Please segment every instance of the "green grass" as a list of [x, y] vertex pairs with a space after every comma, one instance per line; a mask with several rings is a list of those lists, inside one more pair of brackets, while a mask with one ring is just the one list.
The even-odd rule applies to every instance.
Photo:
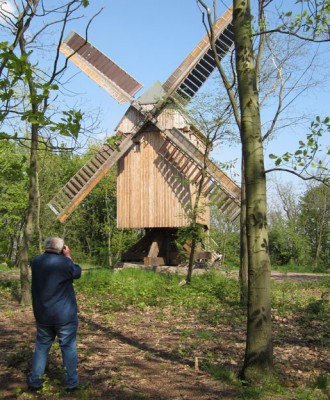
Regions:
[[92, 270], [84, 274], [75, 284], [78, 292], [84, 295], [84, 300], [92, 306], [96, 304], [105, 311], [116, 311], [124, 309], [131, 305], [141, 308], [152, 306], [163, 307], [166, 305], [172, 305], [179, 307], [204, 309], [226, 303], [231, 304], [238, 302], [238, 282], [232, 279], [211, 273], [200, 276], [194, 278], [191, 284], [180, 287], [179, 284], [183, 277], [171, 274], [159, 274], [152, 272], [148, 272], [137, 269], [125, 269], [119, 273], [115, 273], [109, 270], [103, 269], [98, 270]]
[[282, 282], [272, 281], [272, 301], [273, 307], [283, 313], [291, 312], [292, 313], [305, 311], [309, 311], [311, 313], [320, 311], [327, 312], [329, 306], [328, 295], [330, 291], [330, 280], [326, 278], [315, 281], [296, 281], [292, 282], [290, 281]]
[[[272, 265], [272, 270], [285, 273], [311, 273], [315, 272], [311, 266], [309, 265], [303, 265], [289, 264], [287, 265]], [[320, 268], [320, 271], [324, 271], [324, 269]]]
[[11, 270], [11, 268], [5, 263], [0, 263], [0, 272], [6, 272]]

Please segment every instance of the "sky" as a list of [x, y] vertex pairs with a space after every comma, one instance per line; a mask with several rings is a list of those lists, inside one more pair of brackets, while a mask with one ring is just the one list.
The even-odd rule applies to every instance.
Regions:
[[[137, 98], [157, 80], [164, 82], [201, 39], [205, 34], [201, 13], [194, 0], [120, 0], [94, 0], [85, 12], [89, 17], [103, 7], [101, 14], [95, 18], [90, 27], [88, 38], [90, 42], [129, 73], [145, 87], [136, 94]], [[128, 104], [120, 105], [92, 81], [81, 72], [74, 77], [74, 82], [79, 86], [79, 91], [93, 107], [99, 105], [102, 111], [104, 130], [108, 136], [112, 133], [120, 119], [128, 107]], [[329, 108], [330, 82], [328, 76], [319, 87], [301, 97], [292, 108], [292, 113], [306, 112], [311, 114], [324, 116], [330, 115]], [[267, 167], [273, 166], [273, 162], [267, 157], [270, 152], [280, 155], [287, 150], [292, 151], [296, 150], [298, 141], [303, 137], [306, 130], [299, 126], [285, 129], [267, 146], [265, 159]], [[231, 146], [225, 144], [216, 149], [213, 156], [220, 161], [228, 161], [240, 158], [240, 146]], [[72, 21], [68, 30], [72, 29], [84, 35], [85, 21]], [[231, 3], [218, 1], [219, 8], [218, 15], [219, 17]], [[325, 65], [330, 60], [329, 53], [329, 45], [325, 44], [323, 48]], [[276, 175], [280, 181], [298, 181], [291, 176]], [[324, 138], [323, 143], [329, 145], [329, 138]], [[239, 174], [239, 161], [235, 170]], [[74, 73], [78, 72], [77, 67], [72, 67]]]
[[[203, 37], [205, 33], [201, 13], [194, 0], [91, 0], [90, 5], [85, 11], [86, 18], [71, 21], [68, 26], [66, 36], [72, 29], [84, 37], [86, 22], [102, 8], [101, 13], [94, 19], [89, 28], [88, 39], [92, 44], [124, 69], [143, 85], [143, 89], [139, 91], [135, 97], [139, 96], [156, 81], [164, 82]], [[87, 109], [93, 110], [101, 109], [101, 128], [102, 134], [96, 138], [100, 140], [112, 134], [116, 126], [129, 106], [129, 104], [120, 105], [113, 99], [106, 92], [70, 62], [67, 76], [71, 76], [70, 87], [73, 93], [73, 98], [82, 102]], [[330, 116], [329, 108], [330, 86], [329, 76], [326, 76], [319, 87], [299, 98], [292, 109], [292, 113], [308, 112], [313, 115]], [[281, 155], [285, 150], [292, 151], [296, 150], [298, 141], [303, 137], [305, 130], [302, 126], [285, 128], [277, 136], [267, 147], [265, 160], [266, 168], [272, 166], [273, 162], [269, 160], [268, 155], [271, 152]], [[222, 162], [240, 158], [240, 146], [230, 146], [226, 143], [215, 150], [213, 157]], [[218, 17], [230, 6], [230, 1], [218, 1]], [[329, 65], [330, 60], [328, 43], [321, 48], [324, 54], [324, 66]], [[281, 176], [277, 179], [286, 181], [290, 181], [293, 176]], [[329, 138], [323, 138], [324, 145], [329, 145]], [[239, 161], [235, 172], [240, 173]], [[287, 3], [276, 2], [286, 6]], [[208, 0], [208, 4], [212, 5], [212, 1]]]

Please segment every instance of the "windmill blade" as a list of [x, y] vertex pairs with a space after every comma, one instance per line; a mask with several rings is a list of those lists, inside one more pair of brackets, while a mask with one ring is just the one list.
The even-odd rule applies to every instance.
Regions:
[[[204, 161], [204, 154], [188, 139], [177, 129], [166, 130], [166, 138], [163, 144], [159, 150], [159, 154], [163, 157], [170, 163], [191, 182], [199, 183], [201, 178]], [[211, 161], [207, 159], [206, 164], [206, 176], [202, 190], [203, 194], [210, 196], [210, 200], [232, 221], [236, 219], [240, 212], [240, 187], [224, 173]]]
[[[163, 85], [163, 87], [168, 96], [173, 96], [183, 105], [187, 104], [215, 69], [216, 65], [215, 56], [210, 44], [208, 35], [205, 36], [174, 72]], [[214, 24], [215, 44], [217, 50], [217, 54], [220, 60], [226, 55], [232, 46], [234, 41], [234, 37], [232, 21], [232, 7], [230, 7], [218, 21]]]
[[48, 204], [49, 208], [56, 214], [59, 221], [63, 223], [68, 217], [78, 206], [123, 154], [134, 144], [133, 140], [131, 136], [126, 136], [121, 143], [116, 143], [116, 148], [106, 144], [72, 177]]
[[130, 102], [134, 99], [132, 98], [143, 86], [115, 63], [87, 41], [76, 32], [71, 32], [61, 45], [60, 47], [60, 51], [91, 78], [104, 89], [117, 101], [122, 104], [128, 101]]

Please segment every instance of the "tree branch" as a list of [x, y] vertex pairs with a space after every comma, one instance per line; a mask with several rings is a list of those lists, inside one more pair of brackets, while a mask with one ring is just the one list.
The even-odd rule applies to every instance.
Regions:
[[310, 180], [314, 180], [322, 183], [329, 187], [330, 187], [330, 177], [328, 177], [322, 178], [314, 175], [310, 176], [307, 177], [302, 175], [298, 172], [289, 169], [283, 168], [272, 168], [264, 171], [266, 172], [264, 173], [279, 172], [277, 171], [286, 172], [292, 174], [298, 177], [303, 180], [307, 181]]

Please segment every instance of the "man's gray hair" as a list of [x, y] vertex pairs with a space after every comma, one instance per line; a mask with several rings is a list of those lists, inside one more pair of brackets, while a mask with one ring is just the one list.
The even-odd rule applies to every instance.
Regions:
[[64, 245], [64, 241], [62, 238], [56, 237], [49, 237], [47, 238], [46, 238], [44, 243], [45, 245], [45, 251], [48, 251], [55, 252], [59, 254], [62, 252]]

